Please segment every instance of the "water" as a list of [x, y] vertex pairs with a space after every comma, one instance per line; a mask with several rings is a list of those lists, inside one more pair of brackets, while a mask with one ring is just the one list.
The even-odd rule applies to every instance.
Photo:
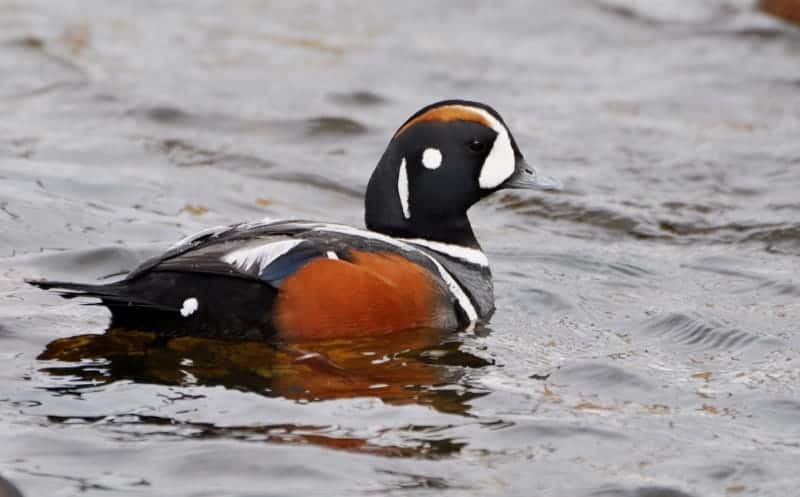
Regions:
[[[800, 200], [800, 31], [753, 12], [746, 1], [645, 2], [626, 0], [505, 3], [502, 7], [476, 2], [335, 3], [25, 1], [0, 2], [0, 359], [0, 472], [31, 496], [116, 495], [202, 496], [355, 495], [550, 496], [783, 496], [797, 494], [800, 448]], [[185, 339], [161, 345], [145, 334], [99, 336], [109, 319], [105, 310], [59, 299], [20, 283], [25, 276], [90, 281], [120, 273], [184, 235], [208, 226], [267, 217], [317, 218], [360, 225], [365, 184], [392, 131], [416, 109], [439, 98], [486, 100], [504, 114], [529, 161], [566, 184], [562, 193], [506, 193], [487, 200], [470, 213], [495, 273], [498, 311], [488, 328], [455, 336], [426, 330], [382, 340], [317, 344], [298, 350]]]

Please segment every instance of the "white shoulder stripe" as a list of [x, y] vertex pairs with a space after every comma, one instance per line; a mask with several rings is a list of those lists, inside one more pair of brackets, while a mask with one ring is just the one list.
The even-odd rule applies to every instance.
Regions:
[[440, 275], [445, 282], [451, 293], [455, 296], [457, 301], [469, 320], [470, 324], [477, 322], [478, 316], [474, 306], [469, 298], [466, 294], [461, 286], [449, 272], [434, 258], [426, 254], [425, 254], [433, 263], [436, 267]]
[[480, 250], [457, 245], [417, 238], [412, 239], [408, 238], [403, 238], [402, 240], [411, 244], [425, 247], [448, 256], [468, 262], [479, 266], [488, 267], [489, 263], [488, 259], [484, 252]]
[[327, 231], [373, 239], [389, 244], [407, 251], [411, 251], [421, 254], [430, 260], [436, 268], [440, 276], [447, 286], [450, 291], [469, 320], [471, 324], [477, 322], [478, 318], [477, 312], [469, 297], [458, 282], [434, 257], [406, 242], [375, 232], [354, 228], [346, 225], [328, 224], [313, 229], [320, 231]]
[[266, 244], [253, 246], [240, 249], [230, 252], [224, 255], [220, 260], [237, 267], [243, 271], [248, 271], [257, 263], [259, 272], [263, 271], [272, 262], [279, 257], [287, 253], [304, 240], [281, 240], [283, 241], [271, 242]]

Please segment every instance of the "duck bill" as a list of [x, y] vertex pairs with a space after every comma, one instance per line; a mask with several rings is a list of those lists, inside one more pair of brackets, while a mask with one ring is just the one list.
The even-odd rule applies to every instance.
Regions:
[[524, 158], [520, 157], [516, 160], [514, 173], [505, 182], [501, 184], [500, 188], [505, 189], [519, 189], [542, 190], [559, 190], [563, 187], [560, 182], [554, 178], [542, 175], [533, 167], [528, 164]]

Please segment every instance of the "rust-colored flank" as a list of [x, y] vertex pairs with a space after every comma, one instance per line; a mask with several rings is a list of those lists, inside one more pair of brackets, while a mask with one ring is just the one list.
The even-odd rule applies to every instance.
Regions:
[[408, 129], [418, 123], [426, 121], [438, 121], [445, 122], [459, 120], [471, 121], [480, 123], [487, 127], [491, 127], [491, 125], [484, 115], [476, 110], [464, 105], [445, 105], [447, 106], [438, 107], [431, 109], [405, 123], [395, 134], [396, 138]]
[[351, 251], [352, 262], [332, 259], [315, 259], [283, 282], [274, 310], [274, 322], [281, 337], [295, 341], [378, 335], [419, 327], [435, 326], [437, 308], [441, 300], [441, 290], [424, 268], [396, 254]]

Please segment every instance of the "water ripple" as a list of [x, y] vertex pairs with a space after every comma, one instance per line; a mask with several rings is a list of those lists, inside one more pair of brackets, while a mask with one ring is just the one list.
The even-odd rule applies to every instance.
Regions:
[[612, 487], [592, 492], [588, 495], [591, 497], [694, 497], [693, 495], [673, 488], [657, 486], [644, 486], [639, 488], [628, 489], [621, 487]]
[[680, 313], [670, 313], [670, 314], [650, 320], [643, 325], [643, 331], [660, 337], [672, 343], [696, 350], [740, 350], [754, 343], [759, 337], [748, 332], [735, 328], [730, 328], [718, 323], [708, 322], [699, 317], [695, 317]]

